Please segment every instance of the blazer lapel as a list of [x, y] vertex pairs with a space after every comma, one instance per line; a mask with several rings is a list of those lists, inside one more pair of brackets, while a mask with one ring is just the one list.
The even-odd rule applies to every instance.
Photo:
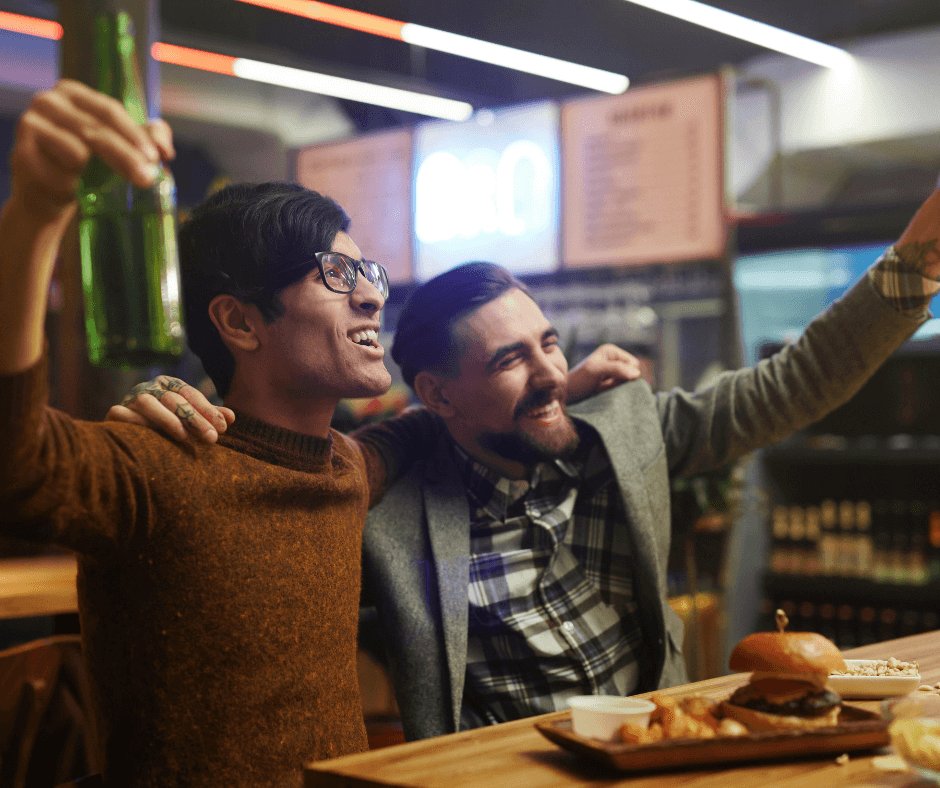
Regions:
[[[571, 415], [588, 423], [598, 432], [612, 463], [627, 515], [639, 607], [646, 631], [652, 638], [647, 644], [654, 655], [655, 664], [662, 663], [658, 653], [665, 653], [665, 618], [661, 603], [665, 597], [666, 579], [658, 557], [660, 552], [653, 523], [653, 513], [644, 482], [642, 470], [637, 462], [631, 441], [629, 414], [623, 413], [611, 419], [611, 413], [605, 410], [598, 414], [577, 406]], [[603, 401], [606, 395], [602, 394], [593, 399]]]
[[451, 696], [455, 730], [459, 729], [459, 722], [466, 667], [467, 645], [469, 565], [469, 515], [465, 489], [448, 448], [442, 442], [437, 453], [437, 461], [429, 463], [423, 492], [425, 509], [435, 569], [450, 681]]

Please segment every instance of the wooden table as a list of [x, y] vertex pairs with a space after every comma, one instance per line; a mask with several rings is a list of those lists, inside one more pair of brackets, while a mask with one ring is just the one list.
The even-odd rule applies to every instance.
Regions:
[[[764, 762], [634, 776], [608, 771], [578, 758], [549, 742], [534, 727], [534, 722], [563, 718], [570, 713], [566, 711], [310, 764], [305, 773], [307, 788], [582, 788], [589, 786], [629, 786], [633, 788], [665, 788], [679, 785], [700, 788], [872, 788], [930, 787], [908, 772], [884, 772], [873, 765], [874, 752], [853, 754], [848, 764], [838, 765], [833, 757], [787, 762]], [[940, 682], [940, 630], [846, 651], [845, 657], [859, 659], [884, 659], [892, 656], [905, 661], [918, 661], [924, 683]], [[722, 699], [747, 680], [745, 673], [697, 682], [663, 691], [671, 695], [697, 694]], [[854, 705], [877, 711], [880, 701], [852, 701]]]
[[76, 585], [77, 564], [74, 555], [44, 555], [24, 558], [0, 559], [0, 619], [40, 616], [77, 612], [78, 608]]

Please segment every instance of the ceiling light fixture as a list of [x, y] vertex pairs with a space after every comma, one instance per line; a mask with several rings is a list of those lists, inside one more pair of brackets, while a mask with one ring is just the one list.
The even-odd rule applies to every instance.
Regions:
[[474, 109], [470, 103], [394, 88], [243, 58], [234, 57], [162, 43], [154, 43], [151, 54], [158, 61], [235, 76], [245, 79], [356, 101], [453, 121], [462, 121], [471, 118]]
[[625, 0], [630, 2], [773, 50], [829, 68], [837, 68], [852, 62], [854, 58], [849, 52], [797, 34], [692, 0]]
[[414, 24], [401, 22], [312, 0], [237, 0], [241, 2], [397, 40], [414, 45], [445, 52], [507, 68], [534, 74], [612, 94], [624, 93], [630, 83], [626, 76], [489, 42]]
[[[431, 95], [266, 63], [245, 58], [239, 58], [158, 42], [152, 45], [151, 54], [158, 61], [184, 66], [356, 101], [453, 121], [467, 120], [473, 115], [473, 107], [469, 103]], [[0, 11], [0, 29], [33, 36], [57, 40], [62, 38], [63, 29], [59, 22]]]
[[59, 22], [0, 11], [0, 29], [55, 40], [62, 39], [63, 29]]

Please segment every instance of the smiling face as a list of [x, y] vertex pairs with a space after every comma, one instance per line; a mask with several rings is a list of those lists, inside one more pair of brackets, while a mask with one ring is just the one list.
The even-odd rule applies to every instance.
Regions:
[[567, 363], [559, 346], [557, 333], [531, 298], [519, 289], [511, 289], [458, 322], [453, 329], [457, 345], [462, 348], [458, 377], [441, 379], [441, 392], [448, 408], [444, 418], [453, 437], [473, 456], [509, 475], [519, 476], [526, 466], [538, 461], [567, 455], [578, 443], [577, 433], [564, 408], [566, 396]]
[[[280, 300], [284, 307], [284, 314], [258, 331], [267, 360], [266, 367], [276, 388], [289, 396], [334, 399], [374, 396], [387, 392], [392, 379], [384, 364], [384, 349], [378, 344], [379, 316], [384, 300], [377, 290], [360, 273], [355, 291], [348, 294], [333, 293], [324, 286], [318, 269], [314, 268], [306, 277], [281, 291]], [[330, 250], [340, 252], [358, 260], [363, 259], [360, 250], [346, 233], [339, 232]]]

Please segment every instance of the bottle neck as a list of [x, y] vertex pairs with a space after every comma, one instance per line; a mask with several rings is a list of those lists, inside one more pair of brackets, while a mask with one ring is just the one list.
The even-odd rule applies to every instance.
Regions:
[[97, 70], [97, 84], [98, 90], [120, 101], [135, 122], [143, 126], [147, 122], [146, 99], [137, 62], [133, 23], [130, 17], [125, 11], [101, 13], [95, 20], [95, 58]]

